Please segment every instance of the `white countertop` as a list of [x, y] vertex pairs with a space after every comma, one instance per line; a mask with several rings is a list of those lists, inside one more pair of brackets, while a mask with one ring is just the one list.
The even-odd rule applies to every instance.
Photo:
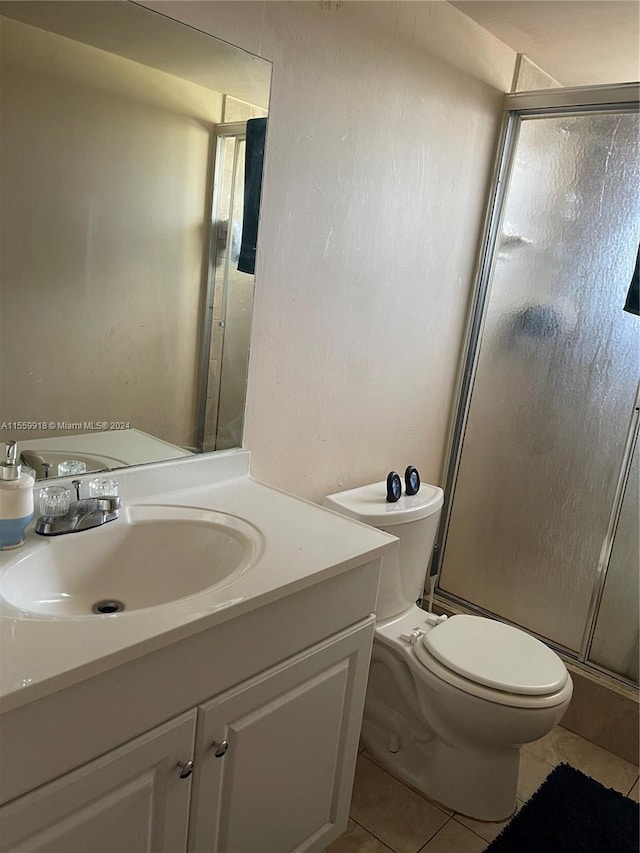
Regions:
[[[223, 589], [212, 589], [163, 606], [110, 615], [73, 618], [43, 618], [21, 613], [0, 604], [0, 711], [6, 711], [97, 674], [360, 565], [381, 555], [388, 547], [396, 547], [394, 537], [338, 515], [322, 507], [294, 497], [253, 480], [248, 473], [249, 453], [241, 451], [232, 451], [118, 471], [123, 506], [148, 503], [180, 505], [214, 510], [241, 517], [255, 526], [262, 534], [264, 546], [254, 566]], [[53, 540], [36, 535], [31, 524], [26, 543], [20, 550], [0, 552], [0, 582], [3, 571], [28, 550], [51, 547]], [[91, 537], [94, 531], [85, 531], [74, 536]], [[149, 572], [149, 583], [153, 583], [151, 566], [140, 569]], [[119, 519], [109, 524], [124, 523]]]

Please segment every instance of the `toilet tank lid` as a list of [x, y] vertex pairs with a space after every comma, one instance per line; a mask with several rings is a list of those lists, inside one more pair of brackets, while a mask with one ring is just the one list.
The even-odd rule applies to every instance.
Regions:
[[422, 483], [417, 494], [412, 496], [403, 495], [396, 503], [386, 502], [386, 481], [380, 482], [333, 494], [324, 498], [323, 504], [332, 509], [367, 524], [385, 528], [426, 518], [439, 511], [443, 503], [443, 491], [440, 487]]
[[529, 695], [542, 695], [554, 693], [564, 686], [568, 677], [567, 669], [558, 655], [543, 643], [522, 630], [487, 618], [463, 614], [455, 615], [430, 630], [423, 636], [422, 641], [426, 649], [447, 668], [474, 682], [506, 692]]

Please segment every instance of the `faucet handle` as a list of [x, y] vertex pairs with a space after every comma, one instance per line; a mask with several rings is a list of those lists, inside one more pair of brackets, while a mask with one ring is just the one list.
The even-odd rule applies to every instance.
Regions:
[[50, 486], [41, 489], [39, 493], [39, 510], [41, 516], [45, 516], [54, 517], [66, 515], [69, 509], [71, 501], [71, 490], [63, 486]]
[[105, 497], [103, 496], [116, 497], [119, 493], [119, 484], [117, 479], [102, 477], [94, 478], [89, 481], [89, 493], [90, 497]]
[[82, 474], [86, 473], [87, 467], [85, 462], [83, 461], [72, 459], [68, 459], [58, 464], [57, 468], [58, 476], [65, 476]]

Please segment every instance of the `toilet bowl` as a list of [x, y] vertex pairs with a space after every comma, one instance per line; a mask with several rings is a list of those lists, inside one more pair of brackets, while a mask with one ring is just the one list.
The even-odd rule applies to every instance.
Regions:
[[505, 820], [515, 811], [520, 746], [546, 735], [565, 713], [572, 695], [572, 683], [563, 661], [543, 643], [519, 629], [486, 618], [468, 615], [440, 617], [424, 612], [415, 603], [422, 590], [442, 503], [442, 490], [424, 484], [417, 495], [403, 498], [396, 504], [387, 504], [385, 482], [326, 497], [324, 505], [398, 536], [400, 552], [383, 561], [369, 679], [362, 726], [362, 740], [375, 759], [435, 801], [472, 818], [489, 821]]
[[[408, 612], [376, 626], [362, 734], [363, 741], [376, 759], [436, 801], [460, 813], [482, 820], [497, 821], [508, 817], [515, 811], [520, 746], [546, 735], [563, 716], [571, 698], [572, 682], [561, 660], [549, 648], [520, 630], [480, 617], [458, 615], [436, 625], [429, 625], [425, 612], [414, 606]], [[454, 671], [431, 654], [424, 641], [448, 628], [452, 647], [460, 641], [457, 629], [464, 620], [474, 620], [474, 633], [478, 638], [495, 625], [524, 643], [517, 643], [524, 678], [516, 679], [506, 674], [501, 684], [498, 671], [509, 672], [515, 658], [513, 646], [505, 645], [502, 659], [490, 648], [488, 658], [493, 670], [495, 687], [478, 681], [467, 666], [466, 674]], [[540, 678], [536, 687], [546, 692], [522, 692], [534, 687], [527, 661], [533, 658], [541, 675], [546, 661], [548, 679]], [[530, 640], [529, 656], [521, 654]], [[483, 678], [479, 666], [477, 678]], [[458, 655], [464, 660], [463, 648]]]

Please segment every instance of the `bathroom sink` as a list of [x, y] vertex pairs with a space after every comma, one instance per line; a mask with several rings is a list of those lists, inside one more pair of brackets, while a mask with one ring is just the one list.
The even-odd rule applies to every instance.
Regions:
[[238, 517], [205, 509], [160, 505], [141, 505], [127, 508], [118, 519], [96, 529], [44, 539], [7, 568], [0, 579], [0, 597], [13, 608], [41, 618], [102, 618], [147, 608], [164, 606], [209, 590], [227, 586], [254, 563], [262, 547], [262, 537], [257, 529]]

